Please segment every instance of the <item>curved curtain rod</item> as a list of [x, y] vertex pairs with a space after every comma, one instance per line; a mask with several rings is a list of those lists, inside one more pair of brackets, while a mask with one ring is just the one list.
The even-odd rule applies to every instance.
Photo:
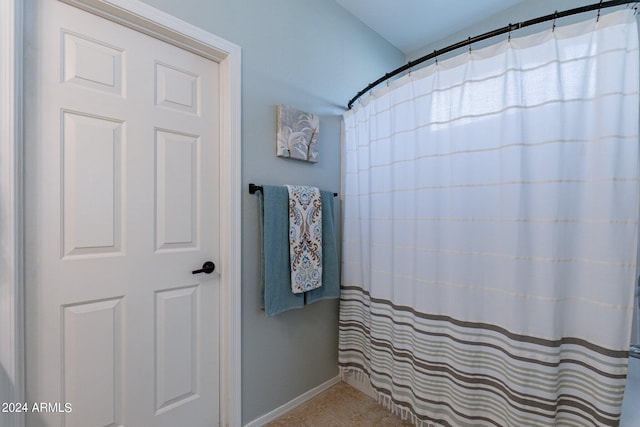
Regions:
[[354, 96], [348, 103], [348, 109], [351, 109], [356, 100], [369, 91], [381, 83], [419, 64], [449, 52], [472, 44], [477, 42], [513, 31], [518, 29], [572, 15], [598, 10], [598, 19], [600, 9], [638, 2], [640, 0], [612, 0], [608, 1], [602, 1], [589, 5], [571, 9], [560, 12], [556, 11], [552, 14], [547, 15], [515, 24], [510, 24], [504, 27], [490, 31], [480, 35], [473, 37], [467, 39], [438, 50], [412, 61], [386, 74], [363, 89]]

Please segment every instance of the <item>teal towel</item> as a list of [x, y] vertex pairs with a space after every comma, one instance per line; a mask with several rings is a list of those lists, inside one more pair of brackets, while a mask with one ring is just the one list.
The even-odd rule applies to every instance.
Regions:
[[322, 267], [322, 286], [318, 288], [305, 293], [306, 303], [309, 304], [326, 299], [340, 298], [340, 291], [337, 248], [335, 234], [334, 207], [334, 193], [321, 190], [322, 212], [322, 254], [323, 258]]
[[295, 294], [291, 292], [291, 287], [289, 249], [289, 234], [288, 189], [283, 186], [273, 186], [263, 185], [262, 192], [258, 192], [260, 203], [262, 235], [262, 292], [265, 314], [268, 318], [284, 311], [304, 307], [304, 294]]
[[273, 186], [263, 185], [262, 192], [258, 192], [260, 207], [260, 219], [262, 239], [261, 297], [266, 316], [270, 317], [291, 309], [302, 308], [305, 303], [310, 304], [321, 300], [340, 297], [337, 249], [335, 237], [334, 206], [333, 193], [321, 190], [322, 203], [323, 251], [323, 283], [320, 288], [301, 294], [292, 294], [291, 287], [289, 250], [288, 197], [288, 189], [283, 186]]

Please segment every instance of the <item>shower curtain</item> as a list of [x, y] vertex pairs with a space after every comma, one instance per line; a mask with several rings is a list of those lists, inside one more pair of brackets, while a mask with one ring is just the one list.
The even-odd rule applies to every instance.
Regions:
[[584, 22], [502, 42], [488, 48], [471, 51], [412, 73], [367, 97], [345, 115], [343, 273], [340, 315], [339, 362], [342, 373], [354, 372], [369, 383], [382, 403], [421, 426], [479, 426], [617, 425], [626, 376], [632, 312], [638, 229], [638, 39], [634, 13], [626, 9]]

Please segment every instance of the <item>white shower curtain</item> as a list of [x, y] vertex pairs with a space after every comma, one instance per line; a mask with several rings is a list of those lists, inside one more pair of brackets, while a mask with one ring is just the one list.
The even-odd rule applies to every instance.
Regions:
[[486, 49], [469, 52], [405, 76], [368, 97], [345, 115], [343, 273], [340, 318], [339, 363], [343, 373], [354, 371], [371, 384], [381, 402], [420, 425], [475, 426], [617, 425], [626, 375], [636, 267], [639, 175], [638, 148], [638, 39], [634, 14], [628, 10], [526, 37], [509, 39]]

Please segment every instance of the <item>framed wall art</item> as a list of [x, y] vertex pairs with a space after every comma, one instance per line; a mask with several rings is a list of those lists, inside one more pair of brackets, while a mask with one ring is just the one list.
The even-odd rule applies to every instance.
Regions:
[[318, 162], [319, 118], [318, 116], [295, 109], [285, 105], [277, 105], [277, 156], [284, 157], [313, 162]]

